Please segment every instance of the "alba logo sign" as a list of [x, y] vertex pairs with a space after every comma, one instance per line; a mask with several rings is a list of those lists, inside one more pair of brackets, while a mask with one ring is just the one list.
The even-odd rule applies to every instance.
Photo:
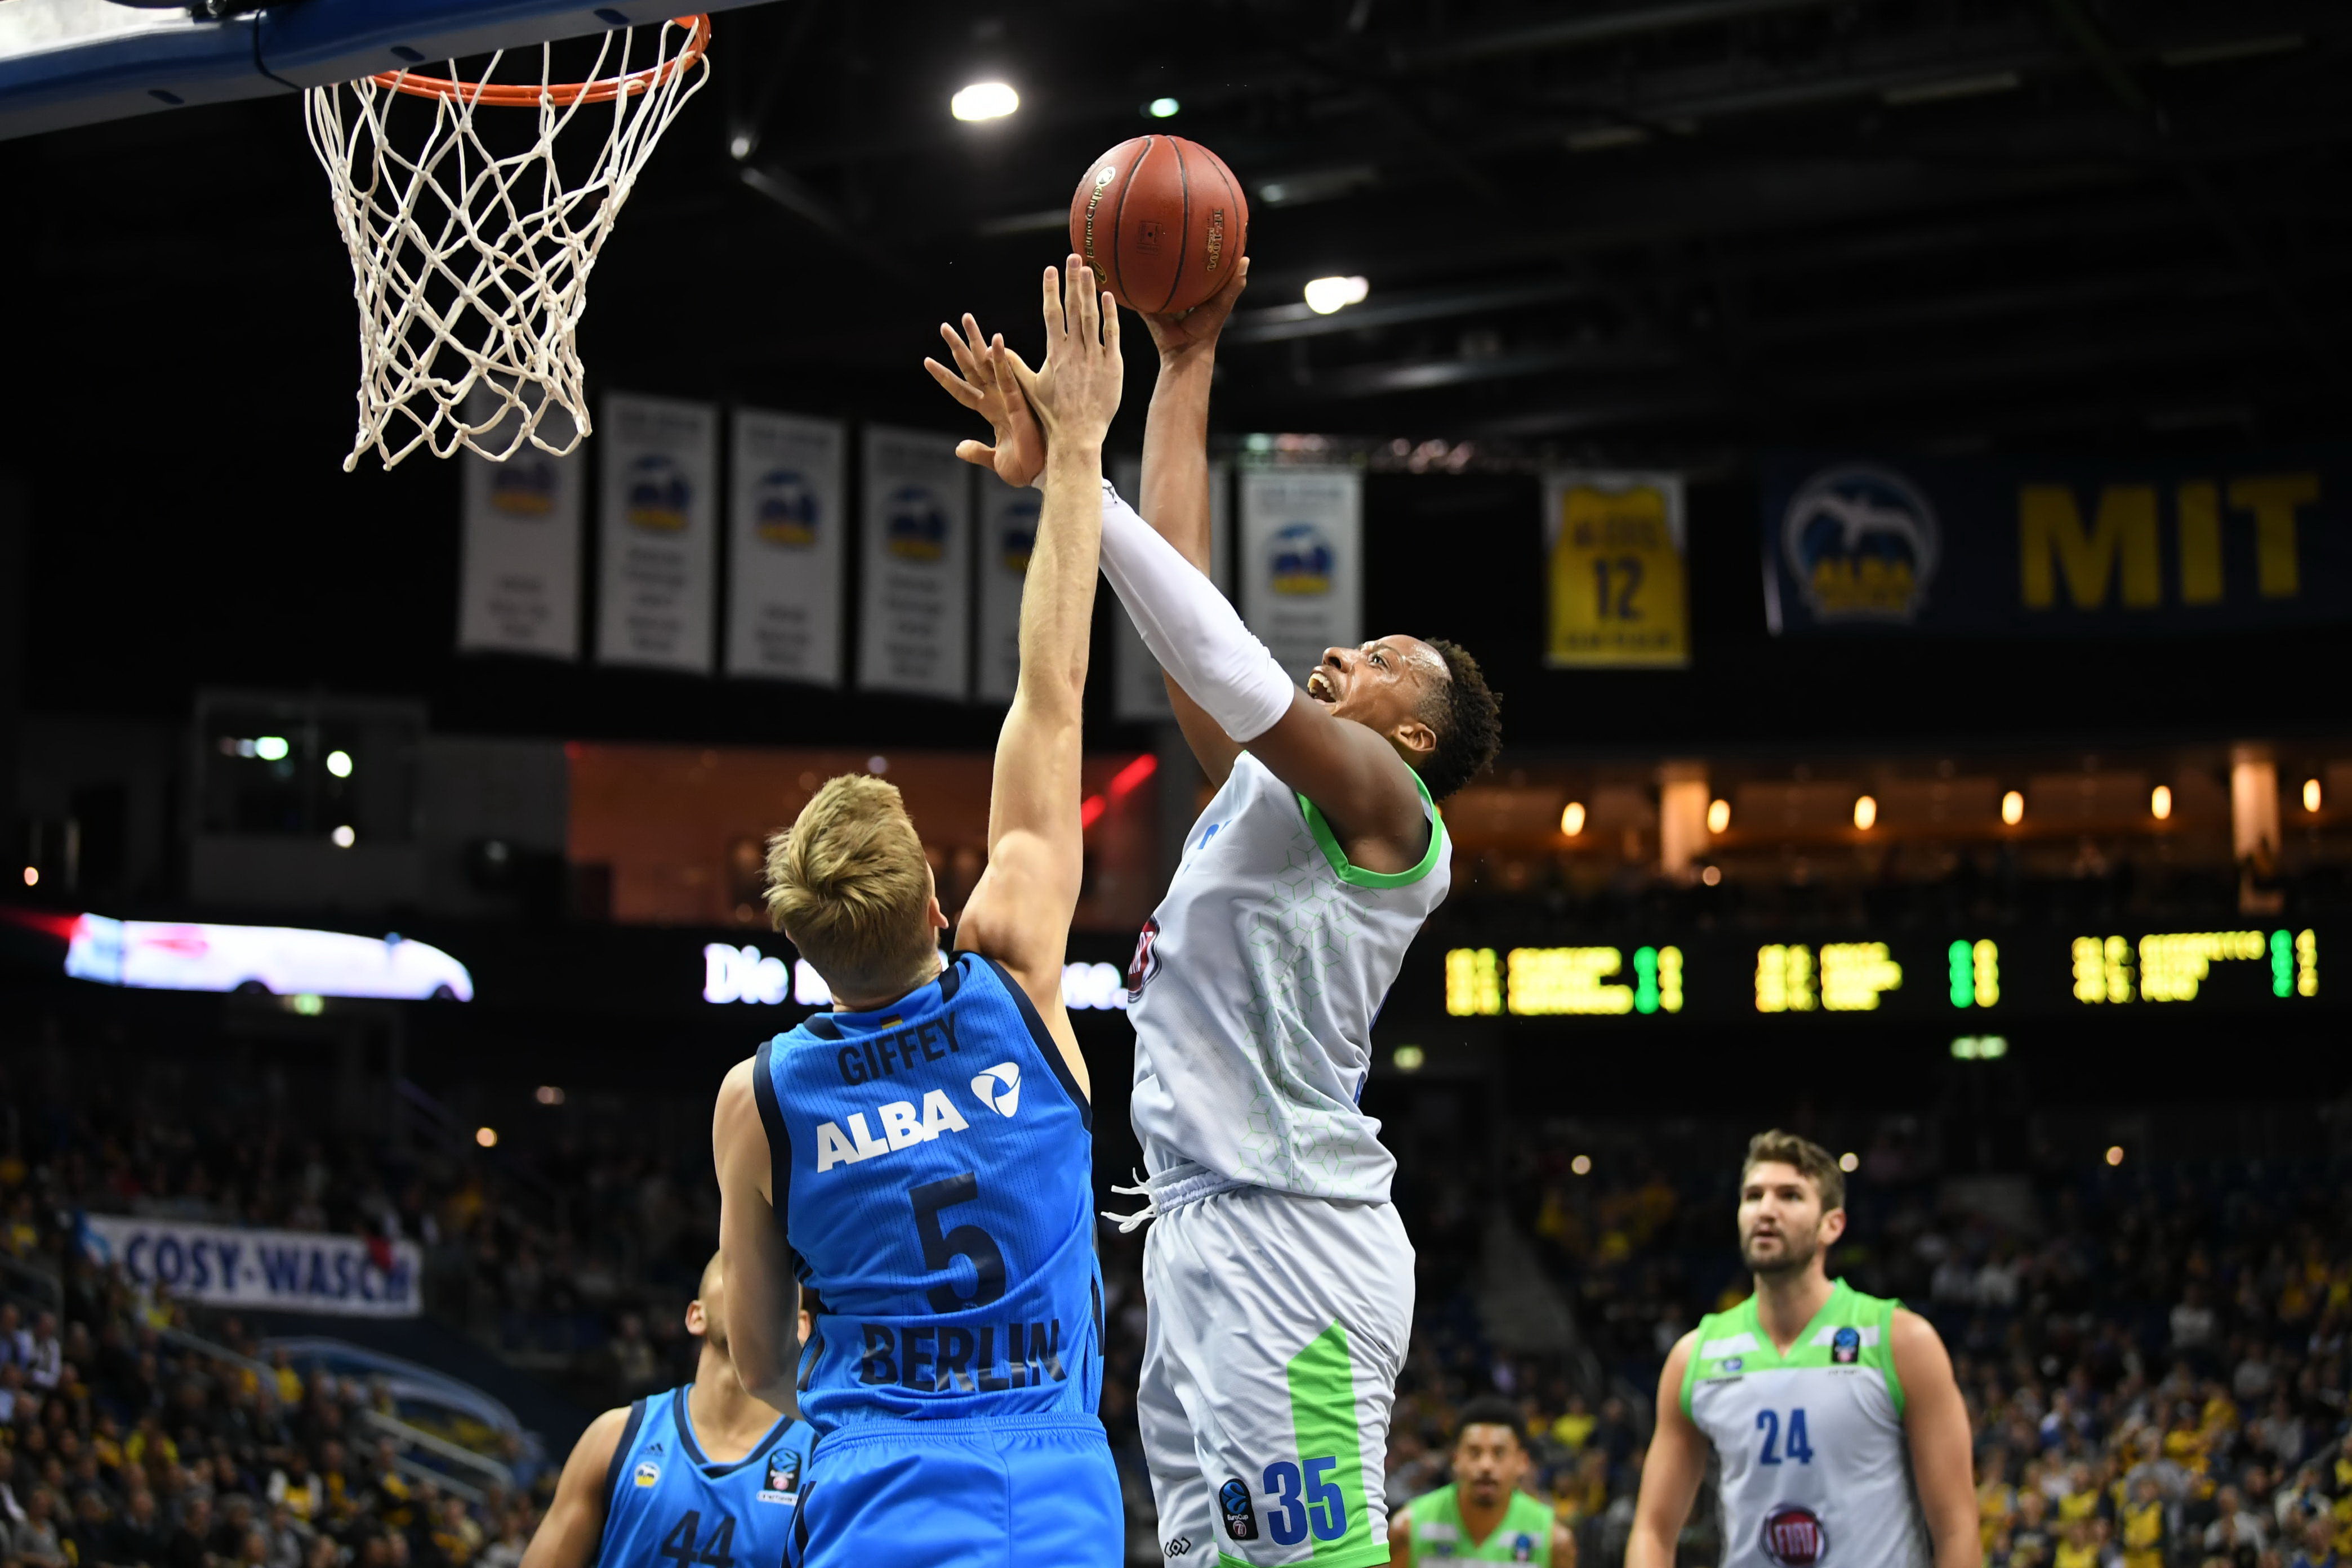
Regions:
[[982, 1103], [1004, 1117], [1011, 1118], [1016, 1113], [1020, 1093], [1020, 1072], [1018, 1065], [1007, 1062], [993, 1067], [970, 1080], [975, 1095]]

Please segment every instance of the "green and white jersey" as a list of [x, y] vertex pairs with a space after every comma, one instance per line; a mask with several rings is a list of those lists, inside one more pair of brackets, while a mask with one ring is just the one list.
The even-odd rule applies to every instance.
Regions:
[[1424, 787], [1420, 794], [1431, 825], [1426, 855], [1405, 873], [1378, 874], [1351, 866], [1318, 810], [1245, 751], [1192, 828], [1167, 894], [1140, 936], [1129, 976], [1129, 1016], [1138, 1035], [1131, 1117], [1151, 1178], [1151, 1203], [1162, 1211], [1216, 1191], [1246, 1184], [1332, 1199], [1386, 1202], [1394, 1162], [1358, 1102], [1370, 1069], [1371, 1025], [1412, 942], [1450, 888], [1449, 837]]
[[1549, 1564], [1554, 1516], [1544, 1505], [1525, 1492], [1512, 1491], [1501, 1521], [1484, 1541], [1473, 1540], [1461, 1516], [1456, 1486], [1449, 1485], [1414, 1500], [1409, 1504], [1413, 1563], [1455, 1561]]
[[1761, 1331], [1753, 1297], [1730, 1310], [1701, 1319], [1680, 1395], [1684, 1410], [1713, 1445], [1717, 1457], [1726, 1568], [1928, 1568], [1932, 1554], [1915, 1489], [1902, 1420], [1905, 1397], [1892, 1356], [1891, 1326], [1897, 1302], [1861, 1294], [1840, 1280], [1816, 1317], [1782, 1355]]

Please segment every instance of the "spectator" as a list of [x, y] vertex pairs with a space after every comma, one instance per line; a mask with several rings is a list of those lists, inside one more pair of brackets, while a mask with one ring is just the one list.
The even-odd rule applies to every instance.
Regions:
[[85, 1489], [76, 1492], [73, 1517], [65, 1537], [72, 1562], [79, 1568], [89, 1568], [102, 1562], [114, 1538], [114, 1522], [105, 1500], [95, 1490]]
[[2334, 1525], [2330, 1519], [2314, 1519], [2305, 1525], [2300, 1534], [2298, 1548], [2287, 1568], [2339, 1568], [2340, 1560], [2334, 1542]]
[[187, 1498], [178, 1522], [165, 1543], [163, 1561], [156, 1568], [214, 1568], [207, 1544], [214, 1521], [210, 1497], [197, 1493]]
[[157, 1568], [163, 1563], [170, 1534], [159, 1514], [154, 1493], [142, 1487], [131, 1491], [115, 1525], [102, 1561], [123, 1568], [137, 1565]]
[[2168, 1319], [2171, 1350], [2177, 1354], [2200, 1352], [2209, 1348], [2215, 1338], [2217, 1322], [2215, 1311], [2207, 1302], [2203, 1282], [2192, 1280], [2186, 1288], [2181, 1300], [2172, 1309]]
[[2132, 1483], [2130, 1501], [2123, 1512], [2121, 1538], [2124, 1568], [2163, 1568], [2169, 1544], [2164, 1504], [2158, 1483], [2153, 1475], [2143, 1473]]
[[45, 1485], [33, 1487], [25, 1501], [26, 1519], [13, 1527], [8, 1540], [9, 1553], [32, 1568], [70, 1568], [55, 1517], [56, 1495]]
[[63, 1355], [55, 1313], [44, 1310], [37, 1318], [25, 1358], [26, 1383], [45, 1394], [58, 1388], [63, 1373]]

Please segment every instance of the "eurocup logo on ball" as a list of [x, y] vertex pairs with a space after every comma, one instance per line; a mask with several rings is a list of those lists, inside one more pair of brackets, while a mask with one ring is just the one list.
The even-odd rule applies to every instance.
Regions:
[[936, 561], [944, 555], [948, 520], [929, 489], [911, 484], [895, 490], [889, 499], [885, 528], [887, 552], [894, 556], [911, 560]]
[[1276, 532], [1270, 543], [1272, 590], [1286, 595], [1321, 595], [1331, 591], [1335, 555], [1329, 542], [1313, 523], [1302, 521], [1287, 524]]
[[1818, 622], [1912, 622], [1924, 606], [1939, 556], [1939, 529], [1932, 505], [1906, 478], [1889, 468], [1873, 465], [1850, 465], [1823, 469], [1801, 485], [1783, 516], [1782, 542], [1786, 563], [1810, 611]]
[[816, 544], [820, 509], [815, 495], [797, 470], [779, 468], [767, 473], [759, 480], [754, 492], [754, 526], [759, 536], [769, 543], [790, 548], [805, 548]]
[[667, 454], [647, 453], [632, 461], [625, 480], [625, 516], [633, 526], [656, 531], [677, 532], [688, 528], [691, 488], [685, 475]]

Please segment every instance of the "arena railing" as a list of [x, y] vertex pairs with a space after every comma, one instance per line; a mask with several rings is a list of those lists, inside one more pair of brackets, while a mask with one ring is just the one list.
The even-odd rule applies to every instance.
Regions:
[[[515, 1482], [512, 1468], [506, 1464], [373, 1409], [357, 1412], [362, 1422], [408, 1449], [394, 1456], [395, 1468], [415, 1479], [426, 1480], [475, 1504], [484, 1501], [491, 1485], [511, 1490]], [[165, 1327], [158, 1334], [167, 1342], [254, 1374], [265, 1398], [276, 1401], [277, 1368], [185, 1331]], [[414, 1457], [415, 1452], [430, 1454], [478, 1476], [478, 1481], [453, 1476]]]

